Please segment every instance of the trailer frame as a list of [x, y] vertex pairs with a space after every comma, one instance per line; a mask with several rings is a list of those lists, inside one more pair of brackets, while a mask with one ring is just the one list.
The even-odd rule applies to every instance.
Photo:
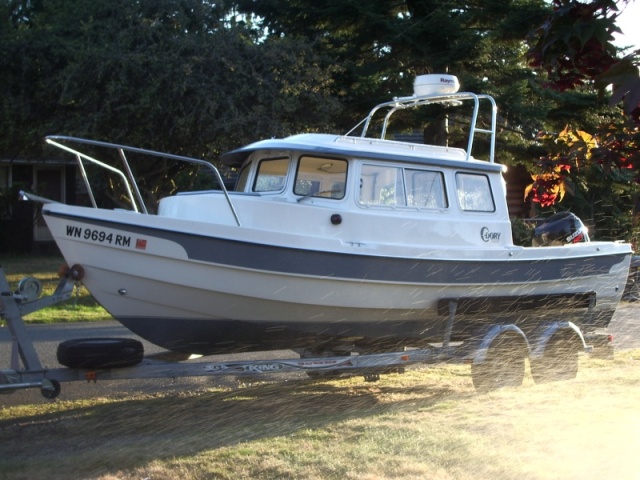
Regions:
[[[76, 284], [83, 276], [82, 266], [60, 268], [60, 280], [53, 294], [39, 298], [12, 290], [0, 265], [0, 319], [5, 321], [12, 339], [10, 365], [8, 369], [0, 369], [0, 393], [11, 393], [23, 389], [39, 388], [42, 395], [48, 399], [56, 399], [61, 391], [61, 382], [165, 378], [205, 376], [249, 376], [258, 377], [273, 373], [304, 372], [315, 377], [337, 374], [362, 375], [366, 381], [377, 381], [382, 373], [404, 372], [405, 367], [416, 364], [471, 363], [473, 383], [479, 391], [521, 384], [524, 373], [524, 357], [534, 361], [544, 356], [546, 346], [557, 332], [572, 334], [578, 349], [589, 351], [582, 334], [577, 326], [570, 322], [549, 322], [540, 327], [537, 334], [529, 338], [516, 324], [486, 324], [470, 339], [464, 342], [451, 342], [458, 303], [457, 299], [448, 299], [448, 313], [446, 326], [442, 342], [426, 348], [407, 349], [396, 352], [370, 353], [310, 357], [239, 361], [209, 361], [204, 356], [195, 361], [187, 355], [166, 351], [144, 356], [139, 364], [118, 368], [44, 368], [22, 316], [69, 299]], [[488, 369], [479, 367], [488, 362], [506, 337], [515, 340], [519, 347], [515, 353], [517, 362], [523, 362], [512, 374], [489, 371], [489, 381], [479, 377], [481, 370], [485, 376]]]

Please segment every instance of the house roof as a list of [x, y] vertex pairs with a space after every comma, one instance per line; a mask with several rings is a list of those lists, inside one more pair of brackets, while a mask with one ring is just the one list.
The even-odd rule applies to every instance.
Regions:
[[49, 166], [60, 166], [73, 165], [76, 163], [74, 159], [70, 158], [58, 159], [53, 158], [41, 159], [12, 159], [0, 158], [0, 165], [25, 165], [40, 166], [44, 165]]

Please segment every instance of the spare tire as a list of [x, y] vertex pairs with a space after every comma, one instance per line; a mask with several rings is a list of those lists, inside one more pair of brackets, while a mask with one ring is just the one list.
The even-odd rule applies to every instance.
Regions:
[[142, 343], [138, 340], [126, 338], [85, 338], [65, 341], [59, 344], [57, 351], [57, 359], [60, 364], [70, 368], [92, 368], [96, 369], [117, 368], [132, 366], [141, 362], [144, 356], [144, 348]]

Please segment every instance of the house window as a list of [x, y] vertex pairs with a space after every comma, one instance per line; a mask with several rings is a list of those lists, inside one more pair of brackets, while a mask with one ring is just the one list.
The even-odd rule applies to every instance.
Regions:
[[63, 170], [59, 167], [52, 167], [48, 168], [39, 168], [35, 169], [35, 181], [34, 181], [36, 193], [42, 197], [61, 202], [63, 201], [64, 181]]
[[0, 166], [0, 190], [4, 190], [8, 188], [9, 186], [9, 167], [7, 166]]

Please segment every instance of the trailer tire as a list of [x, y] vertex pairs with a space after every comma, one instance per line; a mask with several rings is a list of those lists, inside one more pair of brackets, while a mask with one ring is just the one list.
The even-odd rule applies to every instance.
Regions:
[[513, 334], [504, 334], [497, 337], [488, 349], [483, 362], [472, 363], [471, 368], [472, 381], [475, 388], [479, 393], [486, 393], [500, 388], [521, 386], [524, 378], [527, 350], [526, 345], [521, 337]]
[[142, 361], [144, 354], [144, 349], [142, 343], [136, 339], [122, 338], [86, 338], [84, 339], [73, 339], [60, 343], [57, 350], [57, 359], [60, 364], [70, 368], [91, 368], [95, 369], [120, 368], [136, 365]]
[[47, 385], [43, 385], [41, 389], [41, 394], [44, 398], [52, 400], [57, 398], [61, 391], [61, 387], [60, 383], [56, 380], [51, 379]]
[[538, 384], [556, 381], [562, 381], [571, 380], [576, 378], [579, 366], [579, 345], [575, 339], [571, 337], [560, 335], [555, 335], [546, 345], [544, 353], [542, 357], [531, 361], [531, 371], [534, 381]]

